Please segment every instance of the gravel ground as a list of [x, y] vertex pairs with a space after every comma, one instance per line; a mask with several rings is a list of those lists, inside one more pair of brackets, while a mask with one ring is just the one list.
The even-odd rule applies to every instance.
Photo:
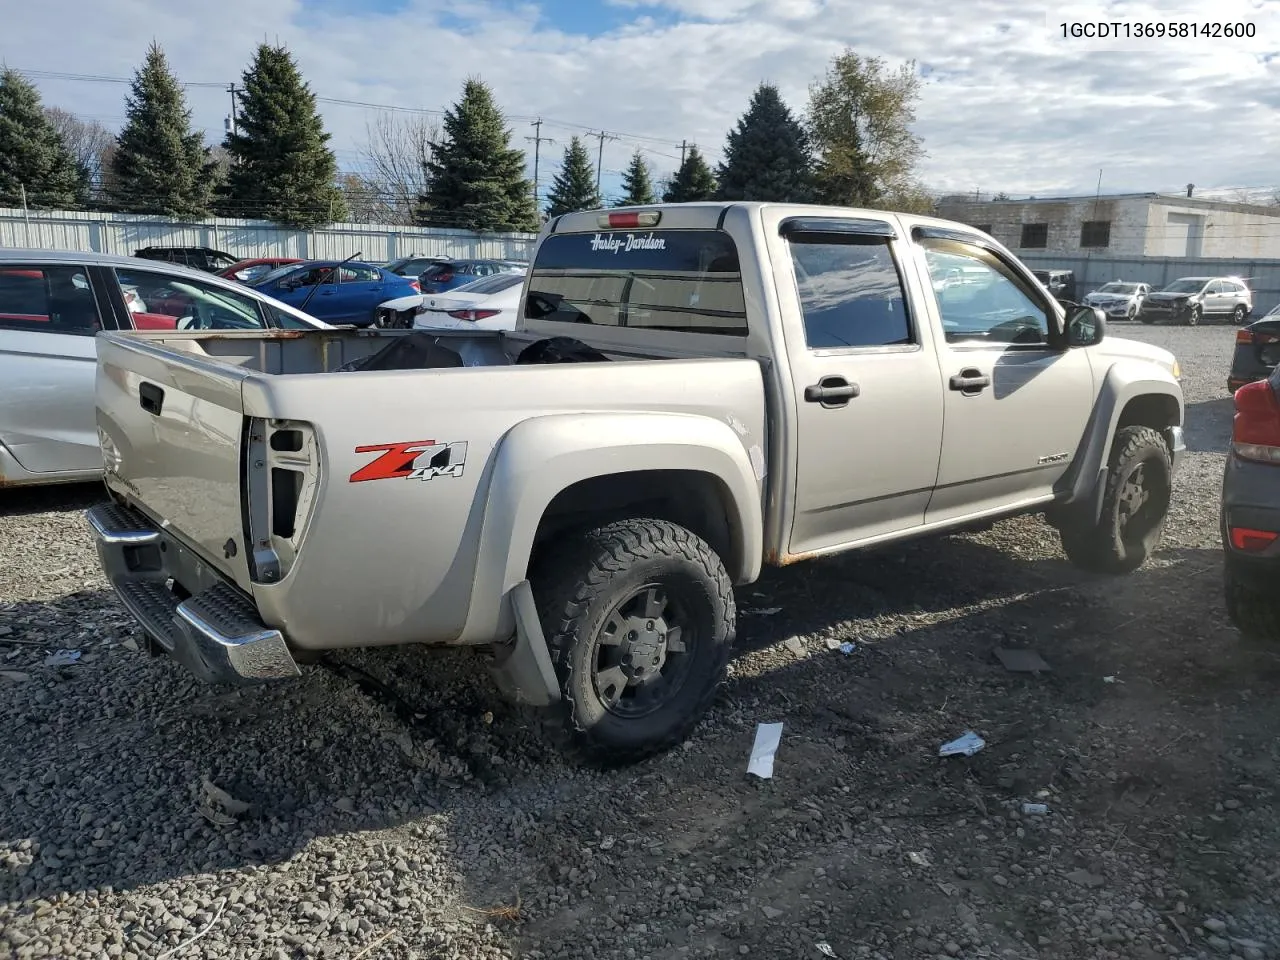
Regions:
[[[239, 694], [199, 686], [173, 664], [138, 653], [136, 633], [106, 588], [79, 515], [97, 489], [6, 493], [0, 508], [0, 955], [35, 957], [451, 958], [924, 957], [1106, 958], [1280, 956], [1280, 827], [1275, 816], [1280, 717], [1272, 694], [1280, 669], [1275, 651], [1248, 646], [1224, 621], [1217, 514], [1221, 465], [1231, 414], [1225, 387], [1231, 328], [1112, 328], [1174, 349], [1184, 365], [1190, 444], [1162, 554], [1127, 579], [1093, 579], [1066, 566], [1052, 531], [1036, 519], [1005, 522], [988, 532], [778, 570], [741, 592], [740, 649], [713, 713], [684, 748], [632, 768], [602, 773], [570, 767], [548, 748], [529, 715], [503, 705], [467, 656], [406, 651], [349, 654], [336, 670], [312, 666], [296, 684]], [[757, 722], [786, 723], [773, 780], [748, 779], [744, 769]], [[1009, 674], [992, 657], [999, 645], [1036, 649], [1052, 668], [1042, 675]], [[970, 729], [988, 741], [973, 758], [938, 759], [938, 745]], [[43, 665], [60, 647], [82, 652], [73, 666]]]

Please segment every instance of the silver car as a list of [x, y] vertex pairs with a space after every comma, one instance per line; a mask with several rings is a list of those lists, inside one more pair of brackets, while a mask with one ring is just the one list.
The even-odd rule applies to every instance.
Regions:
[[1110, 319], [1122, 319], [1131, 320], [1136, 317], [1143, 301], [1150, 291], [1150, 287], [1147, 283], [1128, 282], [1117, 280], [1102, 285], [1099, 289], [1085, 296], [1084, 301], [1086, 305], [1096, 307], [1104, 311]]
[[144, 259], [76, 252], [0, 249], [0, 486], [94, 480], [101, 476], [103, 466], [96, 429], [94, 395], [96, 360], [95, 334], [101, 330], [324, 328], [325, 323], [237, 284], [188, 267]]

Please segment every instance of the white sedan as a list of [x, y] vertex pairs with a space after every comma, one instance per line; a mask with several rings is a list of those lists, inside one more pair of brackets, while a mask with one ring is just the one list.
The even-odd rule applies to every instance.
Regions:
[[1097, 290], [1085, 296], [1083, 303], [1103, 310], [1111, 319], [1134, 319], [1141, 307], [1142, 302], [1150, 291], [1150, 287], [1147, 283], [1127, 282], [1117, 280], [1104, 284]]
[[420, 329], [462, 329], [511, 330], [515, 328], [521, 301], [525, 271], [489, 276], [441, 294], [423, 294], [421, 307], [414, 319], [414, 327]]

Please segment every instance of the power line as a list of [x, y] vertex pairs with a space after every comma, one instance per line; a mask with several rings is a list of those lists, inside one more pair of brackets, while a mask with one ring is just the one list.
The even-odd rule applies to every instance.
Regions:
[[[316, 96], [317, 102], [334, 105], [436, 116], [443, 116], [447, 110], [419, 107], [409, 107], [358, 100]], [[99, 83], [131, 84], [133, 79], [101, 75], [15, 68], [20, 73], [30, 78]], [[541, 120], [549, 126], [586, 131], [594, 136], [593, 128], [580, 123], [516, 114], [507, 114], [504, 118], [510, 121], [535, 122]], [[669, 146], [679, 146], [680, 142], [663, 138], [642, 135], [621, 133], [614, 137], [631, 141], [663, 144]], [[192, 88], [216, 88], [227, 90], [228, 82], [179, 81], [181, 86]]]

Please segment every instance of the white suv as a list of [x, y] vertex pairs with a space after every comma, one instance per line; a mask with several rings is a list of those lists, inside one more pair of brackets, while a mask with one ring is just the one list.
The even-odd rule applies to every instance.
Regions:
[[1204, 317], [1228, 318], [1237, 325], [1242, 325], [1252, 311], [1252, 294], [1243, 280], [1237, 277], [1186, 277], [1175, 280], [1163, 289], [1149, 293], [1142, 303], [1138, 317], [1144, 323], [1150, 324], [1160, 320], [1173, 320], [1196, 326]]

